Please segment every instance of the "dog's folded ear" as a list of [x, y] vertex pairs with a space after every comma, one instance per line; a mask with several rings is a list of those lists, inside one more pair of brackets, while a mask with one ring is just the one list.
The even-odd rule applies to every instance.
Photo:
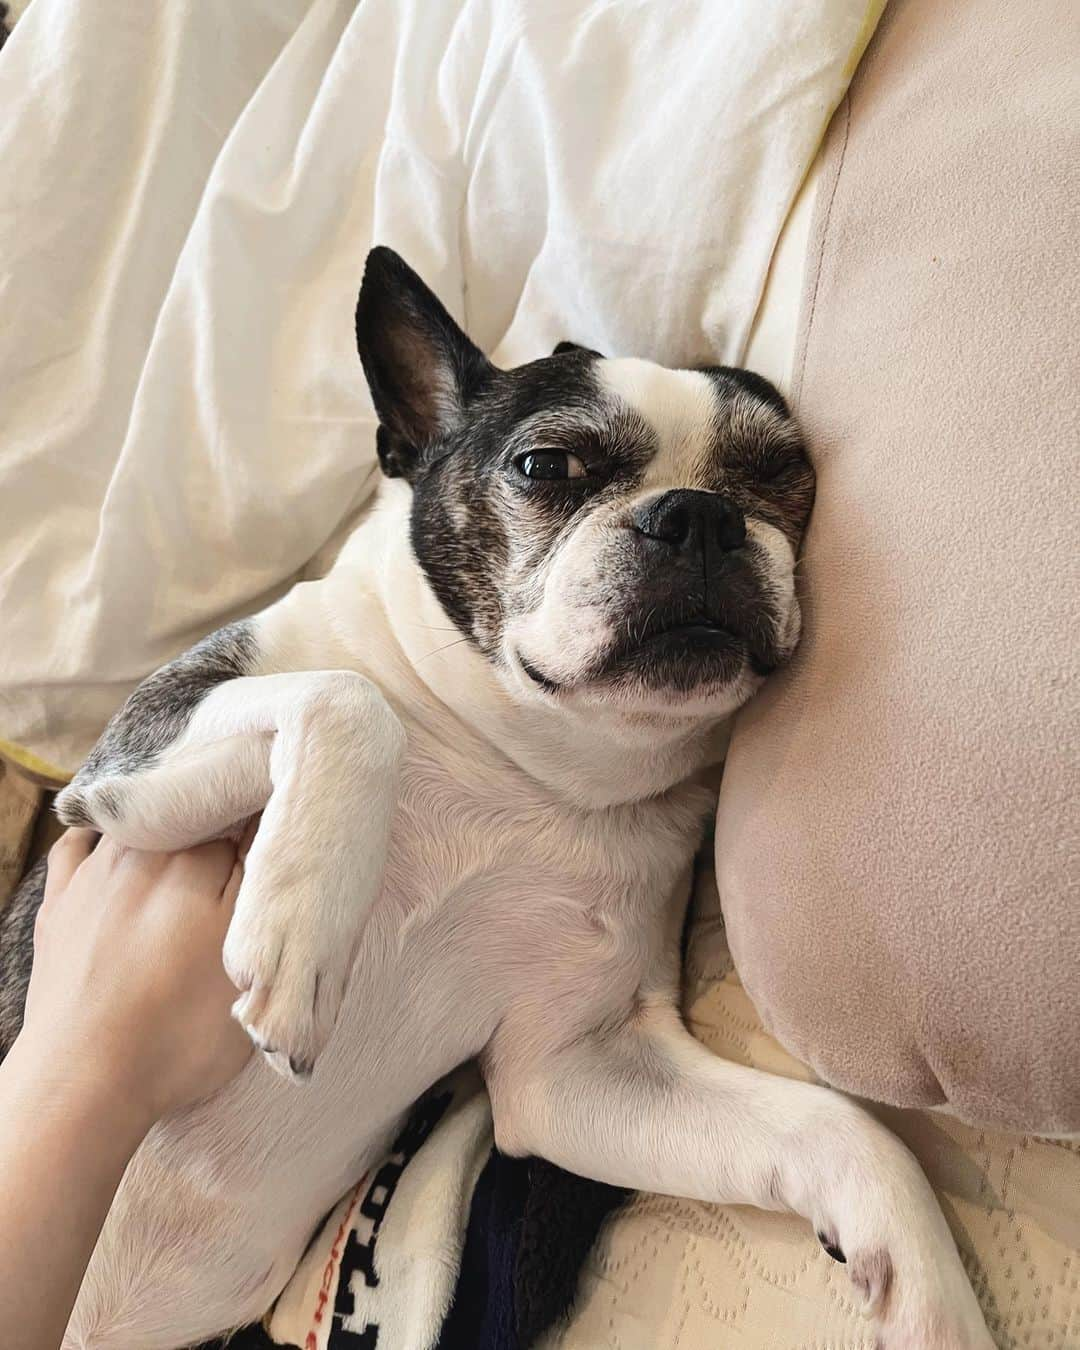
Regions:
[[412, 479], [423, 465], [426, 453], [446, 439], [459, 426], [466, 406], [494, 374], [494, 368], [457, 325], [440, 301], [396, 252], [380, 245], [369, 252], [356, 311], [356, 334], [359, 353], [380, 423], [377, 441], [380, 462], [386, 475]]

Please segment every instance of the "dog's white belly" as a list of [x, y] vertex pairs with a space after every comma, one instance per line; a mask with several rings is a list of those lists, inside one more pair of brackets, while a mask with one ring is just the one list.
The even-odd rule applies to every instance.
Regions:
[[372, 937], [364, 942], [337, 1028], [307, 1084], [288, 1083], [256, 1055], [235, 1082], [207, 1103], [159, 1125], [149, 1135], [126, 1174], [95, 1253], [73, 1320], [71, 1345], [173, 1350], [262, 1315], [290, 1276], [315, 1226], [346, 1190], [385, 1151], [411, 1103], [434, 1081], [480, 1048], [484, 1031], [475, 1012], [456, 999], [445, 1000], [444, 1015], [434, 1036], [420, 992], [441, 974], [409, 957], [408, 946], [399, 962], [375, 916]]
[[[445, 1073], [482, 1050], [506, 1008], [541, 1002], [557, 1017], [559, 982], [582, 975], [582, 940], [598, 947], [597, 963], [583, 967], [615, 999], [640, 976], [639, 946], [611, 957], [612, 941], [578, 908], [556, 898], [581, 889], [582, 879], [568, 877], [566, 829], [582, 830], [580, 813], [565, 814], [549, 800], [517, 800], [504, 774], [495, 782], [483, 764], [461, 765], [458, 774], [432, 773], [433, 762], [411, 757], [395, 819], [384, 888], [366, 926], [338, 1023], [308, 1082], [287, 1082], [257, 1055], [234, 1082], [210, 1101], [154, 1128], [126, 1173], [88, 1271], [65, 1344], [74, 1347], [174, 1350], [261, 1316], [289, 1278], [314, 1228], [338, 1199], [387, 1148], [413, 1101]], [[651, 869], [623, 852], [617, 862], [593, 855], [588, 871], [607, 875], [605, 886], [589, 882], [586, 893], [623, 886], [620, 863], [639, 878]], [[559, 964], [562, 942], [575, 942], [575, 961]]]

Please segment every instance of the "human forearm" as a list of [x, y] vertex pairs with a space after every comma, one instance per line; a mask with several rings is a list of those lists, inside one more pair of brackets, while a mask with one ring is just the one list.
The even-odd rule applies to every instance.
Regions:
[[103, 841], [95, 850], [92, 832], [72, 830], [50, 852], [45, 896], [34, 927], [35, 954], [22, 1031], [0, 1069], [0, 1345], [27, 1350], [57, 1350], [90, 1258], [125, 1167], [153, 1122], [211, 1093], [231, 1079], [248, 1058], [252, 1045], [228, 1013], [237, 993], [222, 968], [221, 951], [241, 873], [235, 846], [216, 842], [173, 855], [140, 853]]
[[151, 1121], [107, 1079], [95, 1074], [76, 1045], [30, 1038], [23, 1032], [0, 1067], [0, 1331], [3, 1341], [30, 1350], [55, 1350], [59, 1346], [87, 1264], [123, 1172]]

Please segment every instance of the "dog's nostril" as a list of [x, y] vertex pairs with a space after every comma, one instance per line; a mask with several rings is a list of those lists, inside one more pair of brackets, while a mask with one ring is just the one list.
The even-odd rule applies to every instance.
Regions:
[[717, 499], [715, 524], [716, 538], [722, 550], [731, 551], [742, 547], [746, 540], [746, 531], [745, 518], [742, 512], [733, 502], [721, 497]]
[[634, 521], [636, 530], [647, 537], [671, 544], [677, 547], [685, 543], [691, 530], [691, 520], [689, 512], [681, 504], [668, 502], [668, 498], [676, 494], [668, 494], [643, 510], [635, 512]]
[[729, 499], [712, 492], [676, 489], [654, 498], [633, 510], [634, 529], [646, 537], [667, 543], [677, 548], [703, 548], [707, 541], [724, 551], [732, 551], [743, 546], [746, 538], [745, 518], [737, 505]]

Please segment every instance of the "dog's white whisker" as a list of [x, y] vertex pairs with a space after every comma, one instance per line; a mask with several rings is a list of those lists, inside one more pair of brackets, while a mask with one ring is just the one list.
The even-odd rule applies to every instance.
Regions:
[[460, 637], [455, 641], [428, 652], [417, 660], [426, 660], [432, 657], [468, 641], [466, 637]]

